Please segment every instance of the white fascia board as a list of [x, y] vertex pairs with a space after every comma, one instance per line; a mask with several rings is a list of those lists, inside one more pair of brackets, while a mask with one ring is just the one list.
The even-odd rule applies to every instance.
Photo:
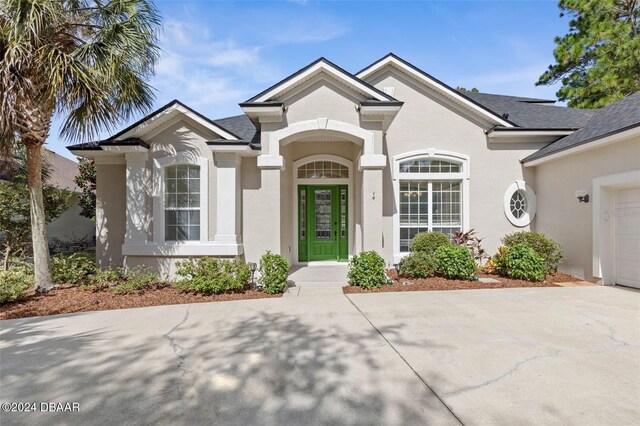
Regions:
[[275, 87], [258, 98], [251, 102], [265, 102], [285, 91], [312, 77], [318, 73], [324, 71], [338, 80], [344, 81], [349, 86], [351, 86], [374, 99], [382, 101], [389, 101], [389, 99], [366, 85], [346, 75], [323, 61], [321, 61], [303, 72], [280, 85]]
[[241, 156], [254, 156], [259, 154], [259, 151], [251, 149], [250, 145], [208, 145], [210, 150], [215, 153], [230, 153], [237, 154]]
[[277, 106], [245, 106], [241, 107], [244, 113], [248, 115], [265, 116], [274, 116], [279, 117], [283, 115], [283, 106], [279, 105]]
[[225, 139], [230, 140], [237, 140], [237, 137], [220, 127], [204, 119], [178, 103], [156, 115], [151, 117], [147, 120], [139, 125], [118, 137], [117, 140], [121, 140], [133, 137], [142, 138], [145, 133], [162, 124], [176, 115], [181, 114], [192, 120], [205, 128], [210, 130]]
[[532, 167], [571, 155], [603, 147], [604, 146], [618, 142], [628, 140], [634, 137], [640, 137], [640, 126], [625, 131], [601, 138], [601, 139], [590, 142], [586, 142], [582, 144], [532, 161], [526, 162], [522, 165], [526, 167]]
[[401, 108], [401, 106], [390, 106], [386, 105], [376, 106], [372, 106], [366, 105], [368, 106], [360, 106], [360, 113], [363, 115], [378, 115], [382, 114], [387, 115], [392, 115], [397, 113]]
[[490, 131], [486, 133], [491, 143], [528, 143], [532, 142], [549, 143], [553, 142], [563, 137], [574, 133], [574, 130], [564, 130], [560, 131], [556, 130], [510, 130], [506, 131]]
[[363, 80], [372, 75], [379, 70], [389, 65], [393, 66], [411, 76], [418, 81], [430, 88], [440, 93], [462, 105], [493, 122], [506, 127], [514, 127], [514, 125], [480, 107], [455, 91], [417, 72], [413, 69], [402, 62], [393, 57], [388, 57], [363, 70], [355, 76]]
[[149, 150], [145, 147], [136, 145], [122, 145], [118, 146], [118, 145], [105, 146], [101, 146], [103, 151], [113, 153], [119, 153], [142, 152], [146, 152]]

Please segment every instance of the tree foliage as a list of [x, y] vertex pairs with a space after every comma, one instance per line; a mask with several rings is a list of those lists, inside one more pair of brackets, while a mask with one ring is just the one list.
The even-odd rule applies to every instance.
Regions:
[[456, 90], [460, 92], [466, 92], [479, 93], [479, 90], [475, 87], [468, 89], [464, 87], [459, 86], [455, 88], [457, 89]]
[[49, 133], [54, 113], [63, 118], [61, 135], [68, 140], [86, 140], [131, 118], [135, 114], [149, 111], [154, 98], [152, 89], [146, 81], [152, 74], [159, 55], [157, 43], [160, 20], [156, 8], [150, 0], [0, 0], [0, 147], [5, 149], [19, 140], [27, 149], [27, 186], [31, 203], [31, 221], [35, 274], [39, 289], [46, 290], [53, 286], [47, 240], [41, 171], [42, 161], [41, 149]]
[[75, 182], [81, 190], [78, 203], [81, 209], [81, 215], [91, 219], [95, 222], [96, 208], [96, 170], [95, 161], [88, 159], [81, 159], [79, 165], [79, 171], [74, 180]]
[[[3, 269], [7, 270], [10, 257], [14, 255], [25, 255], [31, 253], [31, 229], [29, 196], [26, 181], [24, 150], [12, 158], [13, 167], [7, 166], [5, 177], [10, 180], [0, 182], [0, 228], [3, 234], [0, 240], [0, 246], [4, 255]], [[45, 185], [43, 189], [43, 198], [46, 215], [45, 223], [51, 222], [68, 209], [72, 193]], [[46, 178], [49, 174], [46, 165], [43, 173]]]
[[570, 107], [595, 108], [605, 106], [635, 92], [640, 91], [640, 2], [636, 0], [560, 0], [561, 17], [567, 14], [570, 18], [568, 34], [555, 38], [556, 47], [554, 53], [555, 61], [540, 78], [536, 85], [548, 85], [561, 82], [563, 87], [556, 93], [560, 100], [567, 101]]

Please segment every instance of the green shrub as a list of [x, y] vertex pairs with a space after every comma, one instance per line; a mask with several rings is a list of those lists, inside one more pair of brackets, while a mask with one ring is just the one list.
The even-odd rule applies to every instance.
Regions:
[[247, 282], [251, 273], [247, 264], [239, 260], [227, 260], [211, 257], [202, 257], [197, 259], [191, 258], [187, 260], [176, 263], [177, 269], [176, 274], [184, 279], [175, 282], [176, 287], [188, 290], [209, 294], [216, 294], [235, 291], [243, 289]]
[[542, 233], [529, 231], [519, 231], [506, 236], [501, 240], [506, 247], [511, 247], [516, 244], [524, 243], [528, 245], [544, 260], [548, 273], [556, 272], [559, 264], [563, 258], [562, 248], [554, 241]]
[[70, 255], [62, 253], [51, 257], [51, 265], [53, 280], [55, 284], [79, 284], [86, 280], [88, 276], [94, 274], [96, 271], [95, 261], [87, 254], [78, 252]]
[[284, 292], [287, 286], [287, 280], [289, 273], [289, 263], [283, 256], [267, 251], [261, 258], [259, 264], [259, 281], [262, 285], [268, 294], [275, 294]]
[[123, 268], [113, 268], [109, 267], [104, 269], [98, 269], [88, 280], [91, 285], [97, 288], [103, 288], [111, 286], [116, 284], [123, 280], [125, 276], [125, 272]]
[[362, 287], [364, 289], [370, 289], [379, 287], [385, 284], [386, 280], [385, 267], [385, 260], [375, 251], [366, 251], [354, 256], [353, 256], [349, 263], [348, 279], [351, 285]]
[[116, 293], [128, 293], [140, 291], [147, 289], [160, 281], [158, 275], [150, 270], [147, 266], [140, 266], [128, 269], [121, 278], [117, 285], [113, 286], [112, 290]]
[[0, 271], [0, 304], [2, 304], [23, 298], [29, 288], [33, 286], [35, 282], [33, 267], [30, 265], [23, 265], [19, 266], [14, 266], [6, 271]]
[[411, 243], [411, 252], [422, 252], [433, 255], [439, 247], [447, 245], [451, 242], [449, 237], [445, 234], [441, 232], [420, 232], [415, 235]]
[[487, 272], [505, 276], [507, 275], [506, 266], [506, 256], [509, 250], [510, 249], [502, 245], [498, 250], [498, 253], [493, 256], [487, 264], [486, 268]]
[[435, 256], [422, 252], [414, 252], [402, 259], [398, 265], [400, 276], [415, 278], [425, 278], [433, 276], [436, 268], [435, 261]]
[[547, 271], [547, 267], [543, 259], [528, 245], [523, 243], [519, 243], [509, 247], [504, 258], [500, 260], [501, 264], [500, 268], [508, 277], [516, 279], [522, 279], [530, 281], [543, 281], [546, 277]]
[[435, 254], [436, 258], [436, 268], [439, 274], [449, 279], [457, 279], [470, 280], [475, 277], [476, 269], [476, 265], [470, 253], [469, 249], [464, 246], [459, 246], [451, 243], [437, 249]]

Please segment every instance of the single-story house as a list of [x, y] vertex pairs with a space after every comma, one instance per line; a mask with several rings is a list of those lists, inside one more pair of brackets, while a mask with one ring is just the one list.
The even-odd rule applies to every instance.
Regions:
[[564, 270], [589, 280], [640, 286], [640, 92], [601, 110], [584, 110], [555, 106], [551, 100], [458, 91], [392, 53], [353, 74], [322, 57], [241, 104], [242, 115], [214, 120], [175, 100], [105, 140], [71, 146], [73, 154], [94, 159], [97, 165], [97, 258], [100, 265], [152, 265], [168, 275], [174, 273], [175, 261], [188, 256], [240, 257], [255, 262], [267, 250], [284, 255], [293, 265], [314, 262], [342, 262], [363, 250], [376, 250], [392, 265], [408, 253], [412, 236], [422, 231], [476, 230], [488, 252], [496, 252], [504, 235], [520, 230], [540, 230], [558, 241], [565, 250]]

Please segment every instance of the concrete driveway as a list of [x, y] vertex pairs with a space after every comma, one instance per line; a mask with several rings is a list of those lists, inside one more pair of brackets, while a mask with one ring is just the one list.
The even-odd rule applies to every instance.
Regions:
[[336, 291], [302, 292], [298, 297], [122, 310], [0, 322], [0, 402], [79, 403], [79, 412], [2, 413], [2, 424], [269, 424], [558, 424], [636, 424], [640, 423], [640, 292], [610, 287], [585, 287], [397, 293], [343, 296]]

